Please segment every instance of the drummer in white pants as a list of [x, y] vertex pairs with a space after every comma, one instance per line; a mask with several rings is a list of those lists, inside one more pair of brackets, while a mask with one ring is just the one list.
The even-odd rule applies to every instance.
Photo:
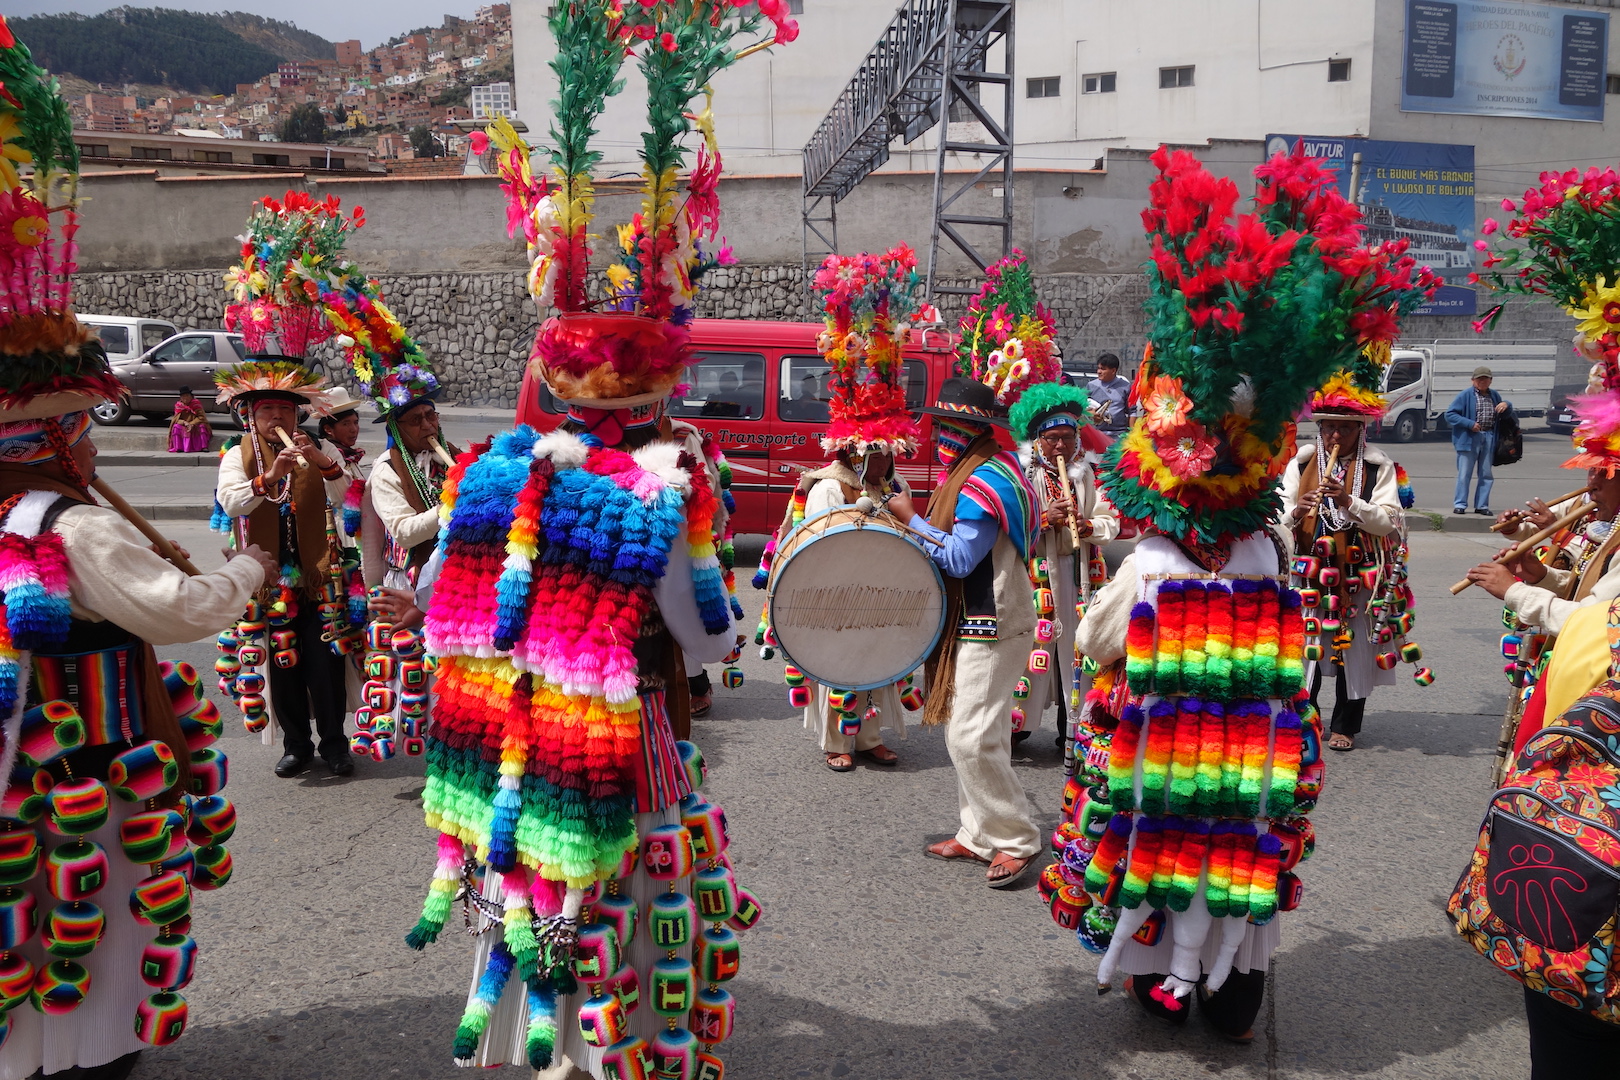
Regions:
[[[898, 755], [884, 744], [884, 731], [903, 739], [906, 731], [901, 698], [896, 683], [860, 694], [856, 710], [861, 716], [859, 732], [852, 737], [843, 733], [837, 711], [829, 707], [829, 686], [811, 681], [813, 697], [804, 714], [804, 728], [818, 732], [828, 768], [835, 772], [853, 771], [856, 754], [879, 766], [892, 767], [898, 764]], [[908, 485], [895, 474], [893, 454], [873, 451], [860, 458], [843, 451], [828, 466], [804, 473], [800, 483], [811, 483], [806, 499], [805, 519], [830, 509], [853, 505], [863, 492], [879, 505], [892, 494], [911, 494]]]
[[[1047, 705], [1056, 700], [1059, 713], [1058, 746], [1063, 744], [1067, 714], [1064, 707], [1079, 667], [1074, 648], [1079, 601], [1092, 595], [1091, 564], [1099, 548], [1119, 536], [1119, 520], [1110, 502], [1098, 493], [1092, 469], [1082, 458], [1078, 445], [1079, 428], [1089, 422], [1086, 390], [1075, 386], [1042, 383], [1027, 390], [1011, 411], [1014, 435], [1020, 440], [1019, 459], [1036, 497], [1035, 507], [1041, 533], [1032, 558], [1045, 558], [1060, 632], [1050, 646], [1053, 662], [1048, 678], [1031, 678], [1030, 694], [1020, 709], [1024, 718], [1021, 729], [1015, 715], [1013, 743], [1021, 742], [1040, 727]], [[1068, 492], [1059, 471], [1059, 461], [1067, 468]]]
[[961, 827], [953, 838], [928, 846], [927, 855], [938, 859], [988, 862], [987, 885], [1003, 889], [1021, 879], [1042, 848], [1026, 794], [1011, 764], [1011, 726], [1008, 703], [1033, 645], [1036, 621], [1026, 565], [1033, 538], [1032, 505], [1034, 496], [1014, 454], [999, 449], [991, 426], [1006, 426], [1006, 411], [989, 386], [967, 377], [944, 381], [935, 408], [937, 450], [949, 471], [930, 499], [930, 520], [917, 516], [908, 495], [890, 499], [889, 511], [933, 541], [932, 556], [948, 578], [946, 607], [952, 619], [930, 662], [925, 723], [947, 723], [947, 747], [956, 769]]

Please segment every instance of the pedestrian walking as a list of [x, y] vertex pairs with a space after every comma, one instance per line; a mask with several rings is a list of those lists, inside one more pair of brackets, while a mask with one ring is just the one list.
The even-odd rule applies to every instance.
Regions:
[[182, 386], [174, 408], [169, 429], [168, 453], [200, 453], [208, 451], [212, 436], [212, 432], [203, 406], [195, 397], [189, 386]]
[[1468, 513], [1470, 488], [1473, 485], [1473, 513], [1490, 516], [1489, 502], [1493, 481], [1493, 461], [1495, 449], [1495, 431], [1499, 416], [1511, 407], [1491, 385], [1494, 377], [1489, 367], [1480, 366], [1474, 369], [1470, 387], [1458, 393], [1447, 409], [1446, 418], [1452, 433], [1452, 443], [1457, 456], [1457, 479], [1453, 502], [1453, 514], [1462, 515]]
[[1090, 407], [1099, 429], [1111, 437], [1116, 437], [1127, 429], [1130, 423], [1129, 404], [1130, 383], [1119, 376], [1120, 359], [1112, 352], [1100, 354], [1097, 365], [1098, 373], [1086, 386]]

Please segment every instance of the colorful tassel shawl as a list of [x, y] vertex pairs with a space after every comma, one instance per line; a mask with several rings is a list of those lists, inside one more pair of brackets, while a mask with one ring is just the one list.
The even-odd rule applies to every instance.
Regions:
[[48, 531], [32, 538], [9, 532], [0, 532], [0, 621], [0, 719], [11, 717], [22, 694], [22, 654], [67, 640], [70, 624], [68, 564], [60, 535]]
[[[641, 747], [636, 662], [631, 650], [684, 520], [694, 476], [678, 466], [677, 447], [659, 443], [631, 454], [588, 446], [575, 436], [519, 429], [499, 435], [476, 459], [466, 455], [446, 479], [441, 546], [446, 556], [426, 622], [430, 650], [439, 658], [433, 732], [428, 741], [424, 808], [428, 825], [466, 845], [510, 882], [515, 869], [527, 867], [543, 878], [583, 889], [609, 875], [636, 842], [634, 761]], [[510, 941], [513, 963], [526, 967], [527, 941]], [[725, 602], [710, 544], [715, 594]]]
[[[1320, 721], [1303, 689], [1304, 624], [1299, 594], [1270, 578], [1188, 578], [1158, 579], [1130, 612], [1123, 669], [1130, 697], [1102, 751], [1107, 760], [1091, 763], [1100, 735], [1081, 724], [1079, 738], [1088, 735], [1084, 784], [1094, 784], [1090, 814], [1100, 799], [1106, 818], [1091, 854], [1082, 849], [1073, 862], [1084, 867], [1084, 886], [1098, 904], [1189, 911], [1203, 888], [1203, 902], [1214, 917], [1247, 916], [1262, 922], [1277, 914], [1281, 844], [1269, 831], [1270, 821], [1302, 822], [1316, 795], [1301, 772], [1320, 744]], [[1067, 846], [1088, 844], [1078, 808], [1060, 831], [1074, 828]]]

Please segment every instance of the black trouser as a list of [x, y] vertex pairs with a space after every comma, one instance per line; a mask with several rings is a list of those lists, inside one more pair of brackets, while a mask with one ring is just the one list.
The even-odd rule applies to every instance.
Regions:
[[316, 600], [300, 597], [298, 614], [285, 626], [271, 629], [291, 629], [297, 633], [298, 663], [289, 669], [275, 665], [273, 649], [268, 666], [271, 700], [283, 733], [284, 753], [306, 758], [316, 752], [311, 733], [311, 712], [320, 738], [319, 751], [324, 758], [346, 755], [349, 751], [344, 725], [346, 698], [345, 659], [334, 652], [329, 644], [321, 640], [323, 626]]
[[709, 695], [712, 691], [712, 685], [706, 669], [700, 669], [699, 674], [688, 676], [689, 690], [690, 696], [695, 698]]
[[1530, 1044], [1531, 1080], [1612, 1080], [1620, 1076], [1620, 1027], [1596, 1019], [1585, 1013], [1561, 1004], [1545, 994], [1526, 988], [1524, 994]]
[[[1353, 738], [1361, 732], [1367, 699], [1351, 699], [1348, 694], [1345, 671], [1342, 666], [1334, 665], [1336, 700], [1332, 712], [1329, 730], [1333, 733], [1342, 734]], [[1322, 681], [1322, 666], [1325, 661], [1318, 663], [1311, 690], [1311, 703], [1320, 711], [1318, 699]]]

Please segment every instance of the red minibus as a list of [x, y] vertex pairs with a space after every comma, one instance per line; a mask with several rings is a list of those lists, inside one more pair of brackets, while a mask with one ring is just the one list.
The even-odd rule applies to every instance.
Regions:
[[[732, 527], [736, 533], [770, 533], [778, 526], [801, 471], [823, 465], [827, 460], [820, 443], [828, 418], [828, 364], [815, 348], [823, 323], [698, 319], [691, 325], [694, 362], [689, 372], [690, 392], [671, 401], [670, 414], [691, 423], [711, 436], [731, 463], [737, 510]], [[938, 330], [913, 330], [903, 352], [907, 403], [917, 409], [934, 401], [943, 380], [953, 374], [957, 336]], [[524, 375], [516, 420], [546, 431], [557, 426], [566, 410], [531, 372]], [[933, 463], [929, 416], [919, 415], [924, 438], [917, 452], [896, 465], [921, 502], [932, 487]]]

